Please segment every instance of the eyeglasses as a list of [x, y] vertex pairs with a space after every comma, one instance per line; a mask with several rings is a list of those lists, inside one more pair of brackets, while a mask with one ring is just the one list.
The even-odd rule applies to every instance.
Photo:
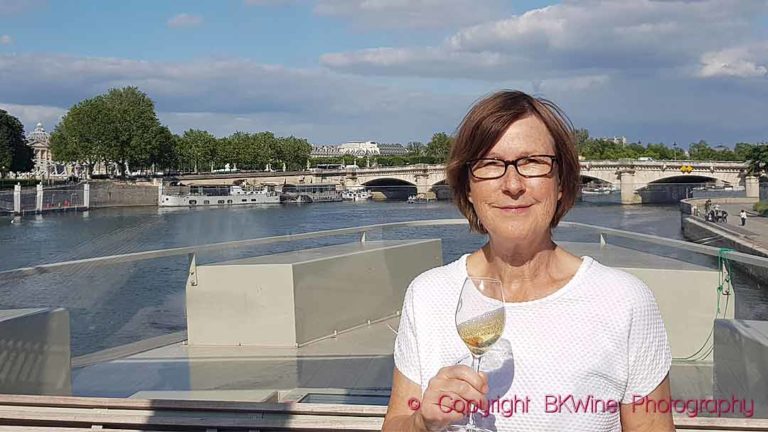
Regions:
[[527, 178], [545, 177], [551, 174], [554, 164], [557, 159], [554, 155], [532, 155], [512, 160], [504, 160], [493, 158], [483, 158], [470, 160], [466, 163], [471, 173], [475, 178], [483, 180], [497, 179], [503, 177], [506, 173], [508, 165], [513, 165], [520, 176]]

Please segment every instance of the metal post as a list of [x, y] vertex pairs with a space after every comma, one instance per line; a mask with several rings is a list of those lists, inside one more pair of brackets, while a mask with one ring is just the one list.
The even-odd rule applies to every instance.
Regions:
[[83, 206], [85, 209], [89, 209], [90, 205], [90, 184], [85, 182], [84, 187]]
[[197, 286], [198, 284], [197, 272], [196, 255], [195, 253], [189, 253], [188, 256], [189, 269], [188, 270], [188, 278], [190, 286]]
[[20, 183], [17, 183], [14, 187], [14, 214], [19, 215], [21, 214], [21, 187]]
[[37, 213], [41, 213], [43, 209], [43, 192], [44, 194], [42, 182], [41, 182], [37, 184], [36, 189], [36, 211]]

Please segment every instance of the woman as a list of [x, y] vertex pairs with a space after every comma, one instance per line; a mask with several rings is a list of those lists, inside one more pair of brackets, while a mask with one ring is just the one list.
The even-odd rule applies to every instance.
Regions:
[[[447, 177], [459, 209], [469, 221], [471, 229], [489, 236], [484, 247], [447, 265], [423, 273], [412, 282], [405, 297], [395, 349], [395, 366], [391, 397], [383, 431], [440, 431], [448, 425], [466, 423], [466, 403], [473, 402], [487, 411], [474, 417], [478, 426], [500, 431], [615, 431], [674, 431], [671, 414], [658, 409], [657, 401], [670, 398], [668, 373], [672, 357], [657, 305], [648, 287], [631, 275], [603, 266], [589, 257], [577, 257], [553, 243], [551, 231], [574, 204], [579, 184], [579, 166], [571, 123], [554, 103], [514, 91], [501, 91], [482, 100], [471, 109], [459, 127], [447, 166]], [[462, 281], [468, 276], [494, 277], [502, 282], [505, 295], [506, 321], [504, 333], [497, 344], [507, 341], [513, 354], [491, 378], [456, 362], [468, 352], [456, 333], [454, 315]]]

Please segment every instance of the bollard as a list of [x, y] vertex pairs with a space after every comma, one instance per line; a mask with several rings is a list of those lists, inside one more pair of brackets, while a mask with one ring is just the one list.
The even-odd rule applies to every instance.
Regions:
[[37, 184], [36, 189], [36, 212], [38, 213], [42, 213], [43, 209], [43, 194], [44, 194], [42, 182]]
[[90, 185], [89, 183], [85, 183], [83, 187], [84, 187], [83, 192], [84, 190], [83, 201], [83, 206], [85, 209], [89, 209], [90, 205]]
[[21, 187], [20, 183], [17, 183], [14, 187], [14, 214], [16, 215], [20, 215], [21, 213]]

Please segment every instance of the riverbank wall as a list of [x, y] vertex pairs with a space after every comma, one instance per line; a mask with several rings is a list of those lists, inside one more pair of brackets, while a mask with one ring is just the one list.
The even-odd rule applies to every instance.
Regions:
[[[703, 219], [705, 199], [688, 199], [680, 201], [681, 225], [683, 235], [687, 240], [721, 248], [727, 248], [736, 251], [763, 257], [768, 257], [768, 246], [755, 239], [729, 228], [727, 224], [710, 222]], [[768, 269], [760, 267], [738, 263], [732, 264], [758, 280], [768, 280]], [[753, 198], [724, 198], [722, 199], [712, 200], [712, 204], [738, 204], [750, 207], [757, 200]], [[699, 209], [700, 216], [695, 215], [695, 209]], [[737, 218], [738, 215], [731, 215]]]
[[126, 207], [141, 206], [158, 206], [158, 186], [147, 183], [145, 184], [139, 184], [124, 182], [102, 181], [90, 182], [90, 208]]
[[100, 208], [144, 206], [157, 206], [159, 201], [159, 186], [148, 183], [140, 183], [96, 180], [86, 183], [68, 184], [44, 187], [41, 183], [31, 187], [15, 186], [13, 190], [0, 191], [0, 215], [19, 215], [69, 211], [81, 211]]

